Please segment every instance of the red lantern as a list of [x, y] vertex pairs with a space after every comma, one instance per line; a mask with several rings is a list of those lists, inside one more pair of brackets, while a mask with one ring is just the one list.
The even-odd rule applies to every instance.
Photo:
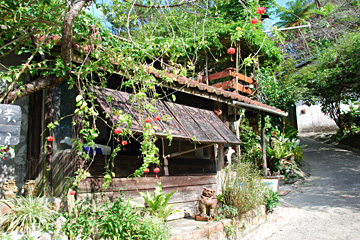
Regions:
[[256, 13], [260, 15], [264, 14], [266, 12], [265, 7], [259, 7], [258, 9], [257, 7], [257, 12]]
[[258, 19], [254, 18], [255, 19], [251, 19], [251, 24], [256, 24], [258, 21]]
[[161, 172], [160, 171], [160, 168], [156, 167], [158, 168], [156, 168], [152, 171], [154, 171], [155, 174], [156, 172], [156, 178], [158, 178], [157, 173]]
[[122, 129], [118, 128], [117, 127], [114, 131], [115, 134], [120, 134], [122, 131]]
[[46, 140], [49, 142], [51, 142], [55, 139], [51, 136], [47, 136], [49, 137], [46, 137]]
[[149, 118], [145, 119], [145, 121], [146, 123], [150, 123], [152, 121], [150, 120], [152, 119]]
[[232, 47], [230, 47], [229, 49], [228, 47], [227, 53], [230, 54], [231, 54], [231, 61], [233, 62], [234, 61], [232, 57], [233, 54], [235, 53], [236, 49]]
[[146, 168], [144, 171], [145, 175], [145, 179], [146, 178], [146, 174], [150, 172], [149, 168]]
[[155, 121], [159, 121], [160, 119], [159, 115], [158, 117], [157, 115], [154, 119]]

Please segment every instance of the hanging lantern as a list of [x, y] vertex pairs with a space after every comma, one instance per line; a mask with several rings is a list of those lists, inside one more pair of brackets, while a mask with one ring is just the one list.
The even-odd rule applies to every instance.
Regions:
[[251, 24], [256, 24], [258, 21], [258, 19], [254, 18], [252, 19], [251, 20]]
[[231, 61], [233, 62], [234, 61], [232, 57], [233, 54], [235, 53], [236, 49], [232, 47], [230, 47], [229, 49], [228, 47], [227, 53], [230, 54], [231, 54]]
[[257, 9], [256, 13], [260, 15], [264, 14], [266, 11], [265, 7], [261, 7], [257, 8]]
[[156, 167], [158, 168], [156, 168], [153, 170], [156, 175], [156, 179], [157, 177], [158, 179], [158, 175], [157, 175], [160, 171], [160, 168]]
[[55, 139], [51, 136], [47, 136], [46, 139], [48, 142], [51, 142]]
[[149, 168], [146, 168], [144, 171], [145, 175], [145, 179], [146, 178], [146, 174], [150, 172]]

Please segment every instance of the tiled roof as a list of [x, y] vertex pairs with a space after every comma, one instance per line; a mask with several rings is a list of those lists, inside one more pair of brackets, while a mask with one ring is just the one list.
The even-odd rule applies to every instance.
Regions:
[[271, 110], [276, 113], [277, 112], [282, 115], [286, 114], [285, 112], [277, 108], [270, 106], [258, 101], [252, 99], [241, 94], [225, 90], [221, 88], [217, 88], [204, 83], [181, 76], [171, 74], [166, 72], [162, 72], [161, 74], [160, 74], [158, 70], [148, 67], [147, 67], [149, 72], [152, 74], [156, 77], [161, 78], [161, 75], [162, 74], [165, 74], [175, 82], [179, 84], [179, 85], [183, 85], [189, 88], [193, 88], [198, 90], [219, 96], [229, 99], [245, 103], [251, 105]]

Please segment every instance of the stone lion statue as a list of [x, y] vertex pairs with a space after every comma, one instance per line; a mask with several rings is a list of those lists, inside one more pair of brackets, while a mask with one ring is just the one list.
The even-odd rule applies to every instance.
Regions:
[[214, 195], [215, 190], [214, 190], [204, 187], [202, 194], [199, 201], [199, 206], [200, 216], [203, 217], [209, 216], [214, 217], [215, 215], [215, 211], [217, 203], [217, 199]]

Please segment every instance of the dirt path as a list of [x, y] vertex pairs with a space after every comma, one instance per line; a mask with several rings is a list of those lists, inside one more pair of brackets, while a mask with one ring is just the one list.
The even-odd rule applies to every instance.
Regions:
[[243, 239], [259, 240], [263, 239], [274, 240], [306, 240], [333, 239], [360, 240], [360, 154], [338, 148], [334, 146], [325, 144], [306, 138], [302, 138], [301, 142], [307, 146], [304, 150], [304, 160], [307, 165], [309, 163], [311, 176], [306, 179], [305, 183], [300, 185], [289, 194], [282, 199], [283, 205], [278, 207], [273, 215], [269, 217], [269, 221]]

